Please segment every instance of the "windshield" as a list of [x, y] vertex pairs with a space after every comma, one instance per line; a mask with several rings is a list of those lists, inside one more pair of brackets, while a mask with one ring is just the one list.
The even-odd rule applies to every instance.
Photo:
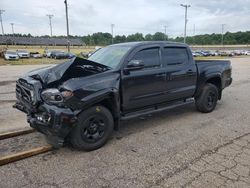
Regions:
[[12, 51], [6, 51], [6, 54], [16, 55], [16, 52]]
[[125, 46], [109, 46], [98, 50], [92, 55], [88, 58], [90, 60], [96, 62], [100, 64], [105, 65], [112, 68], [116, 68], [125, 54], [129, 51], [131, 47]]
[[18, 52], [25, 53], [29, 53], [25, 50], [17, 50]]

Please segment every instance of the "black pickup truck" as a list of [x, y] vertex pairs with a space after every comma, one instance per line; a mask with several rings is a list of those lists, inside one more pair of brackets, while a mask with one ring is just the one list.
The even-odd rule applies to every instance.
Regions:
[[195, 101], [198, 111], [205, 113], [213, 111], [216, 106], [217, 101], [221, 99], [223, 89], [232, 83], [231, 72], [232, 69], [229, 61], [194, 61], [190, 49], [186, 44], [167, 42], [133, 42], [119, 44], [108, 46], [98, 50], [87, 59], [75, 58], [58, 65], [31, 71], [17, 80], [16, 87], [16, 92], [17, 102], [14, 107], [26, 113], [30, 126], [47, 135], [48, 141], [56, 147], [61, 146], [67, 140], [71, 142], [74, 147], [83, 150], [93, 150], [99, 148], [105, 144], [113, 131], [119, 129], [120, 121], [168, 109], [190, 103]]

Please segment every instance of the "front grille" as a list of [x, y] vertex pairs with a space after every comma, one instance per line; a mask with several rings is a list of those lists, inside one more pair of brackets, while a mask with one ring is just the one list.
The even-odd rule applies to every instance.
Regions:
[[34, 93], [32, 85], [30, 84], [26, 81], [22, 79], [19, 79], [16, 84], [16, 94], [18, 98], [20, 98], [26, 102], [30, 104], [33, 104], [34, 102]]

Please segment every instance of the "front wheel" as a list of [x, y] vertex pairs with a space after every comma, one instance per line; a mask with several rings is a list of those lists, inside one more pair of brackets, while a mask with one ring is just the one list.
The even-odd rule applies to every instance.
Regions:
[[195, 101], [196, 105], [198, 111], [205, 113], [207, 113], [212, 112], [215, 108], [217, 104], [218, 98], [218, 90], [216, 86], [212, 84], [206, 84], [203, 88], [199, 96], [197, 97]]
[[70, 139], [73, 146], [74, 147], [80, 150], [90, 151], [93, 150], [97, 149], [103, 146], [108, 140], [112, 133], [114, 126], [114, 121], [111, 112], [106, 108], [102, 106], [94, 106], [84, 111], [79, 115], [78, 122], [74, 129], [72, 130]]

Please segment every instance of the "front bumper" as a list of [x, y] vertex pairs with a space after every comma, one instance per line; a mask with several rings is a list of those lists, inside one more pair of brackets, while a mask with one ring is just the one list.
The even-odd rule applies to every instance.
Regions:
[[27, 115], [27, 120], [31, 127], [42, 133], [46, 135], [47, 137], [48, 142], [57, 148], [62, 146], [64, 142], [65, 139], [71, 131], [75, 124], [77, 120], [77, 118], [73, 111], [67, 108], [62, 108], [55, 106], [45, 104], [39, 105], [36, 111], [30, 111], [26, 109], [25, 108], [22, 104], [18, 103], [14, 106], [14, 107], [26, 113]]
[[7, 60], [18, 60], [19, 58], [20, 57], [12, 56], [8, 56], [4, 58]]

